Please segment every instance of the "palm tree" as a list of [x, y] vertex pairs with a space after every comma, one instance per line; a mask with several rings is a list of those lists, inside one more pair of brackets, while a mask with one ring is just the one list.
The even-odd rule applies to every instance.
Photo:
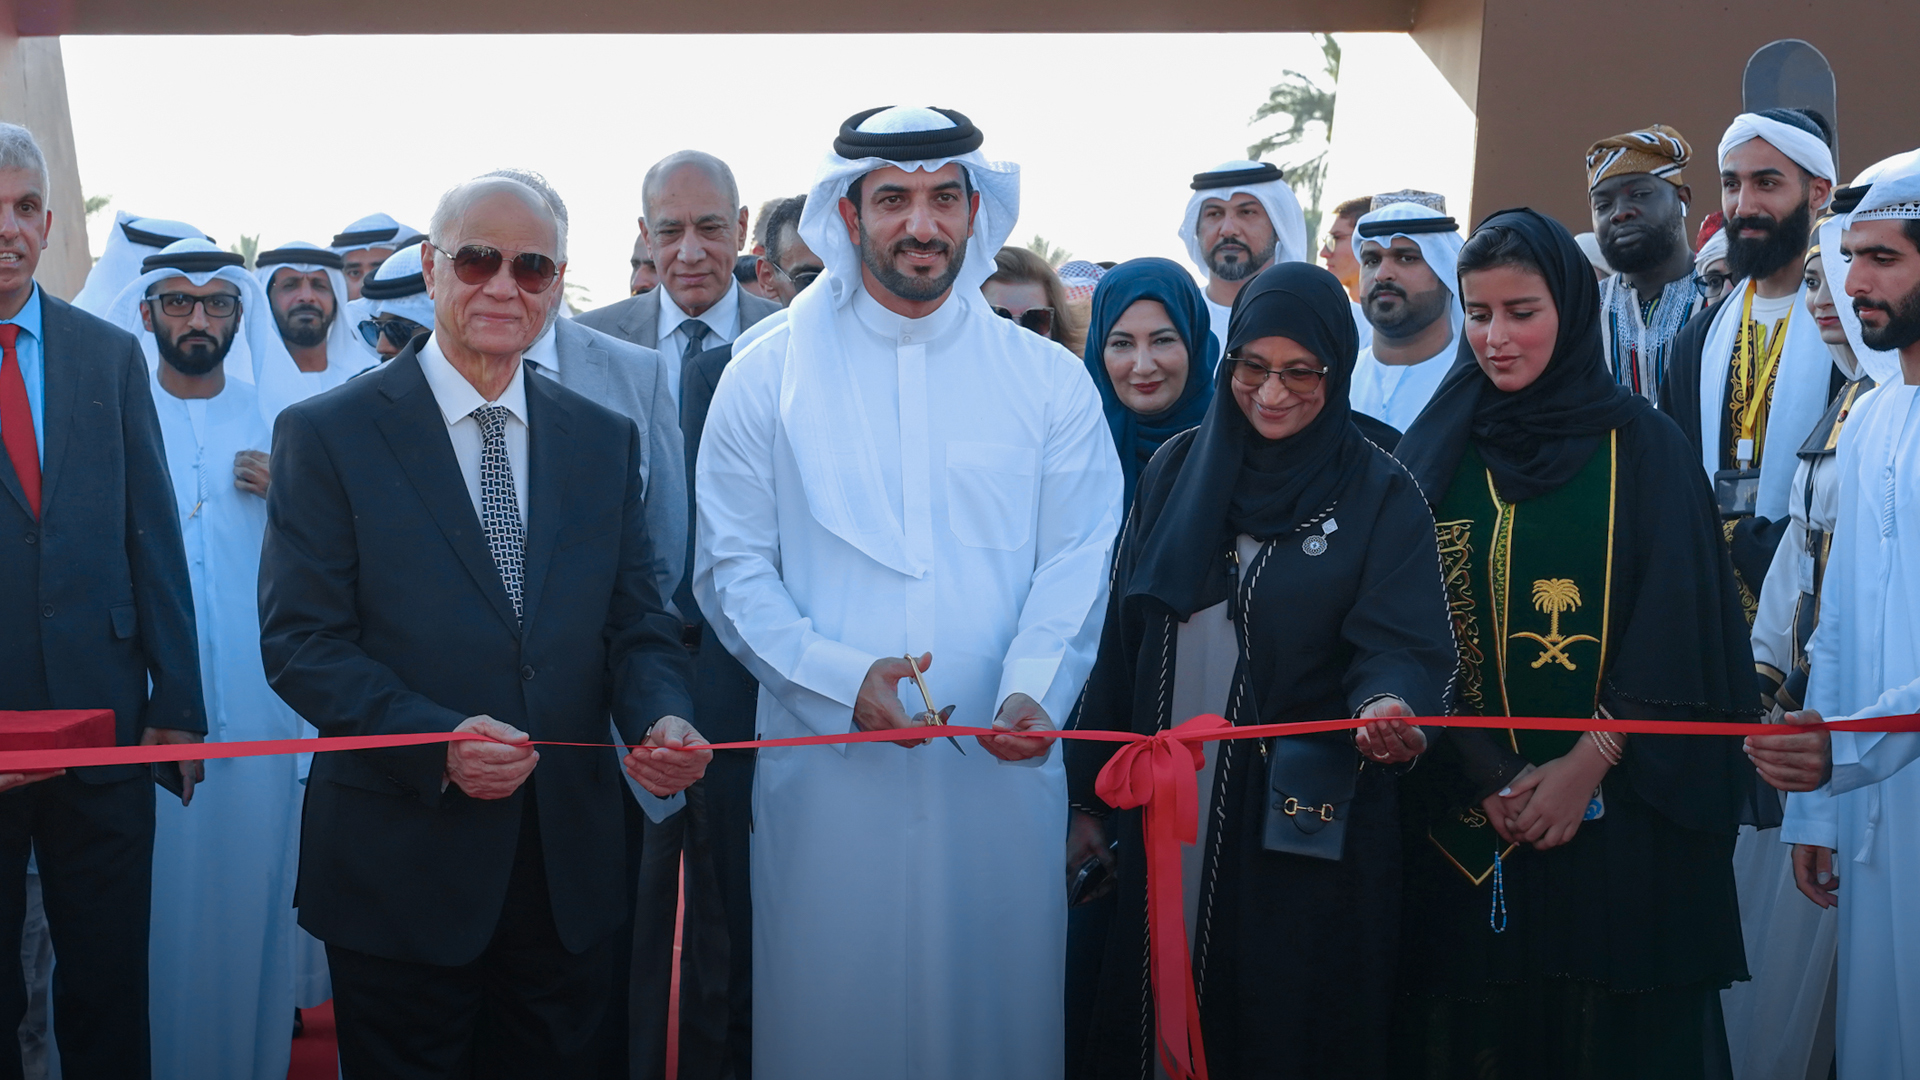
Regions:
[[592, 305], [589, 288], [585, 285], [568, 279], [563, 286], [563, 300], [573, 315], [577, 315], [589, 309]]
[[1550, 616], [1549, 641], [1558, 642], [1561, 638], [1558, 627], [1559, 616], [1566, 612], [1576, 610], [1582, 603], [1576, 583], [1569, 579], [1543, 579], [1534, 581], [1532, 588], [1533, 605], [1537, 610]]
[[1071, 257], [1071, 253], [1064, 249], [1050, 243], [1037, 233], [1027, 247], [1056, 270]]
[[243, 257], [245, 267], [251, 271], [255, 265], [255, 259], [258, 253], [260, 234], [248, 235], [242, 234], [236, 242], [230, 246], [229, 250]]
[[[1335, 102], [1341, 55], [1340, 46], [1331, 34], [1317, 34], [1324, 58], [1324, 79], [1289, 69], [1282, 72], [1285, 80], [1271, 89], [1269, 99], [1257, 109], [1250, 122], [1250, 127], [1277, 115], [1287, 118], [1289, 126], [1262, 139], [1248, 148], [1248, 158], [1259, 162], [1267, 154], [1308, 141], [1309, 129], [1318, 124], [1321, 143], [1331, 146]], [[1319, 207], [1327, 172], [1328, 152], [1323, 148], [1318, 154], [1284, 167], [1288, 181], [1303, 196], [1308, 239], [1317, 237], [1321, 215]]]
[[84, 214], [88, 219], [111, 203], [112, 195], [97, 195], [86, 198], [84, 202]]

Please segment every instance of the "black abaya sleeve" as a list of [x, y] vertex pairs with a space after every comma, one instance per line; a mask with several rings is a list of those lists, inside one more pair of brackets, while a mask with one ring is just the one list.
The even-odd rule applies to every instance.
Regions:
[[[1136, 708], [1136, 662], [1144, 630], [1141, 597], [1128, 602], [1126, 595], [1138, 557], [1140, 540], [1156, 520], [1192, 444], [1193, 430], [1168, 439], [1142, 472], [1135, 499], [1115, 552], [1108, 604], [1094, 666], [1066, 728], [1090, 730], [1127, 730], [1133, 727]], [[1078, 740], [1063, 740], [1070, 807], [1104, 817], [1110, 810], [1095, 792], [1095, 780], [1121, 744]]]
[[1412, 477], [1382, 454], [1378, 463], [1387, 490], [1366, 539], [1366, 555], [1352, 605], [1341, 622], [1341, 635], [1355, 651], [1343, 677], [1349, 715], [1357, 713], [1368, 700], [1386, 693], [1402, 698], [1417, 716], [1443, 716], [1450, 707], [1458, 661], [1432, 514]]
[[[1667, 417], [1650, 413], [1620, 429], [1620, 486], [1614, 603], [1619, 625], [1599, 700], [1606, 713], [1618, 718], [1736, 722], [1757, 720], [1761, 713], [1747, 626], [1709, 489], [1684, 436]], [[1619, 769], [1640, 797], [1673, 822], [1694, 830], [1729, 833], [1760, 806], [1755, 798], [1757, 777], [1736, 736], [1632, 736]]]

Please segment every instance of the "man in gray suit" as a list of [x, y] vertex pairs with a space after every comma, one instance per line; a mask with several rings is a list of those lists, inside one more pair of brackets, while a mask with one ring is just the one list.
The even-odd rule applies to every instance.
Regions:
[[[641, 471], [649, 535], [654, 539], [654, 576], [662, 598], [673, 598], [685, 574], [689, 544], [689, 505], [683, 443], [669, 365], [656, 348], [618, 339], [570, 319], [559, 318], [563, 289], [552, 289], [547, 330], [522, 354], [531, 369], [636, 422], [641, 434]], [[541, 195], [561, 228], [563, 253], [568, 219], [564, 202], [543, 176], [526, 170], [504, 169], [485, 174], [519, 181]]]
[[576, 322], [643, 347], [658, 350], [668, 361], [669, 381], [676, 403], [680, 396], [680, 378], [685, 364], [703, 351], [732, 342], [750, 326], [781, 310], [780, 304], [743, 291], [732, 276], [735, 259], [743, 249], [748, 233], [748, 209], [740, 201], [737, 184], [728, 165], [711, 155], [691, 150], [673, 153], [654, 165], [643, 178], [641, 232], [659, 275], [658, 288], [585, 313]]

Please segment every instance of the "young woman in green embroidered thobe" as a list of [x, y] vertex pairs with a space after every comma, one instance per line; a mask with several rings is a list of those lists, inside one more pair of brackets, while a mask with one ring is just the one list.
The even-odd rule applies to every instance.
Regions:
[[[1469, 240], [1458, 263], [1468, 348], [1398, 450], [1433, 507], [1460, 659], [1455, 708], [1463, 714], [1733, 721], [1759, 715], [1747, 630], [1707, 487], [1678, 427], [1611, 379], [1603, 363], [1595, 282], [1571, 235], [1549, 218], [1519, 209], [1494, 215]], [[1746, 973], [1730, 859], [1738, 823], [1757, 816], [1755, 777], [1736, 738], [1706, 735], [1644, 736], [1452, 729], [1405, 784], [1408, 833], [1405, 970], [1400, 1037], [1403, 1075], [1438, 1080], [1626, 1080], [1731, 1078], [1718, 992]]]

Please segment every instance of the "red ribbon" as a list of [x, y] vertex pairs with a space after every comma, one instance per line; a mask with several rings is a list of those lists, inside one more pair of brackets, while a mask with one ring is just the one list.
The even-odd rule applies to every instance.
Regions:
[[[1343, 719], [1235, 727], [1217, 715], [1202, 715], [1152, 735], [1106, 730], [1035, 731], [1022, 736], [1123, 743], [1096, 779], [1096, 791], [1111, 807], [1143, 809], [1148, 889], [1150, 979], [1155, 1005], [1159, 1058], [1172, 1080], [1207, 1080], [1207, 1071], [1185, 931], [1180, 844], [1198, 842], [1197, 774], [1204, 762], [1202, 742], [1305, 734], [1360, 728], [1368, 720]], [[239, 758], [293, 753], [343, 751], [494, 740], [474, 732], [440, 732], [232, 742], [0, 751], [0, 774], [92, 766]], [[1584, 732], [1595, 730], [1626, 734], [1745, 736], [1829, 730], [1891, 733], [1920, 732], [1920, 713], [1803, 725], [1537, 717], [1399, 717], [1407, 723], [1425, 726]], [[929, 735], [924, 727], [709, 744], [711, 749], [751, 749], [922, 740]], [[1004, 729], [946, 726], [939, 733], [956, 737], [1007, 735]], [[613, 744], [534, 740], [530, 745], [614, 748]]]
[[1146, 859], [1150, 976], [1156, 1002], [1157, 1048], [1166, 1073], [1177, 1080], [1208, 1078], [1185, 928], [1180, 844], [1198, 841], [1198, 799], [1196, 775], [1205, 762], [1201, 742], [1225, 737], [1233, 726], [1219, 716], [1202, 714], [1171, 729], [1127, 743], [1108, 762], [1096, 779], [1096, 793], [1115, 809], [1143, 808]]

